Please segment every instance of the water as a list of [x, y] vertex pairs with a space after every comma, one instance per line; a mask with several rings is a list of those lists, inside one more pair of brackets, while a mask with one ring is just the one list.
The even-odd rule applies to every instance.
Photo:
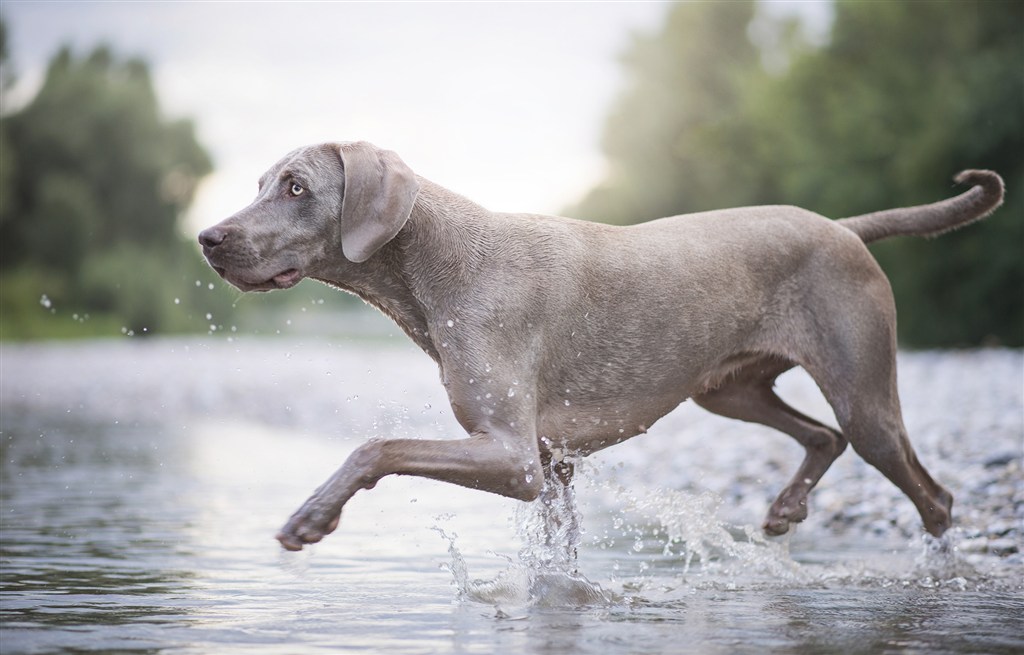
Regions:
[[[402, 345], [379, 349], [305, 341], [206, 338], [2, 347], [1, 430], [0, 652], [6, 653], [218, 653], [371, 652], [408, 653], [1018, 653], [1024, 650], [1024, 560], [1021, 555], [1024, 486], [1021, 479], [1021, 353], [1005, 351], [903, 355], [900, 380], [908, 426], [922, 459], [956, 496], [957, 532], [941, 543], [923, 541], [910, 502], [847, 452], [812, 497], [811, 516], [793, 535], [766, 541], [754, 527], [799, 460], [799, 448], [763, 429], [718, 419], [686, 405], [644, 435], [579, 463], [575, 489], [548, 488], [545, 503], [527, 504], [419, 479], [391, 477], [351, 501], [335, 534], [303, 553], [282, 553], [272, 535], [295, 508], [359, 443], [372, 436], [439, 438], [459, 436], [430, 360]], [[781, 381], [782, 393], [808, 412], [827, 419], [827, 407], [797, 375]]]

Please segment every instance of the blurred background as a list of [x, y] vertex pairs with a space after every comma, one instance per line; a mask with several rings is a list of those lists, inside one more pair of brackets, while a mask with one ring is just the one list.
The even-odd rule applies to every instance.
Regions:
[[797, 204], [834, 218], [937, 200], [959, 193], [950, 180], [961, 168], [994, 168], [1008, 182], [1007, 204], [990, 220], [937, 240], [895, 239], [873, 247], [896, 292], [903, 347], [1024, 346], [1024, 3], [991, 1], [874, 3], [840, 0], [807, 2], [373, 4], [5, 2], [0, 10], [0, 113], [0, 337], [4, 340], [136, 336], [175, 333], [340, 333], [378, 330], [381, 323], [359, 303], [308, 280], [291, 292], [241, 296], [205, 267], [193, 235], [248, 204], [260, 173], [299, 144], [364, 139], [397, 151], [418, 173], [496, 210], [553, 213], [621, 224], [692, 211], [760, 203]]

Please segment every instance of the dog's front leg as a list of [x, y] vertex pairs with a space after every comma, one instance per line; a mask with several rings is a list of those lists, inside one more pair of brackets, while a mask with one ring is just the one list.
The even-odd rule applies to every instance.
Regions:
[[318, 542], [337, 527], [343, 506], [359, 490], [372, 488], [382, 477], [393, 474], [420, 476], [527, 501], [536, 499], [543, 485], [543, 474], [535, 435], [514, 434], [509, 430], [488, 426], [488, 430], [460, 440], [381, 440], [368, 442], [353, 452], [340, 469], [319, 488], [288, 521], [276, 537], [287, 550], [301, 550], [304, 545]]

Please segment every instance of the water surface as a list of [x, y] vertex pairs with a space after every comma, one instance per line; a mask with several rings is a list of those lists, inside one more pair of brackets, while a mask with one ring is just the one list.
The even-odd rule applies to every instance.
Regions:
[[[1024, 502], [1021, 475], [1021, 352], [1003, 351], [902, 355], [900, 379], [908, 426], [923, 461], [957, 496], [957, 532], [942, 544], [924, 542], [910, 501], [848, 451], [812, 495], [811, 516], [792, 536], [765, 541], [754, 527], [799, 460], [800, 450], [785, 436], [708, 415], [686, 405], [646, 434], [583, 462], [576, 492], [582, 517], [577, 567], [540, 565], [537, 507], [421, 479], [389, 478], [349, 503], [337, 533], [303, 553], [284, 553], [271, 537], [291, 512], [360, 443], [371, 436], [460, 437], [429, 359], [402, 345], [378, 350], [308, 341], [210, 339], [3, 347], [0, 428], [2, 435], [0, 650], [5, 653], [278, 653], [315, 652], [464, 653], [1020, 653], [1024, 648], [1021, 530]], [[781, 392], [808, 413], [827, 419], [827, 409], [805, 378], [783, 378]]]

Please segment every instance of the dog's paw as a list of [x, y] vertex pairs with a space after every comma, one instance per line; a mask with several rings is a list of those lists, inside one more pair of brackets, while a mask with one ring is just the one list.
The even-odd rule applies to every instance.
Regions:
[[806, 495], [804, 494], [784, 492], [772, 505], [762, 526], [763, 531], [770, 536], [779, 536], [788, 532], [790, 525], [801, 522], [807, 518], [808, 513]]
[[290, 551], [300, 551], [305, 545], [317, 543], [336, 529], [340, 521], [340, 512], [333, 512], [323, 511], [315, 507], [310, 507], [308, 503], [294, 514], [276, 536], [283, 548]]
[[790, 521], [782, 518], [778, 518], [769, 516], [762, 525], [762, 529], [766, 535], [773, 537], [782, 535], [788, 532], [790, 525]]

